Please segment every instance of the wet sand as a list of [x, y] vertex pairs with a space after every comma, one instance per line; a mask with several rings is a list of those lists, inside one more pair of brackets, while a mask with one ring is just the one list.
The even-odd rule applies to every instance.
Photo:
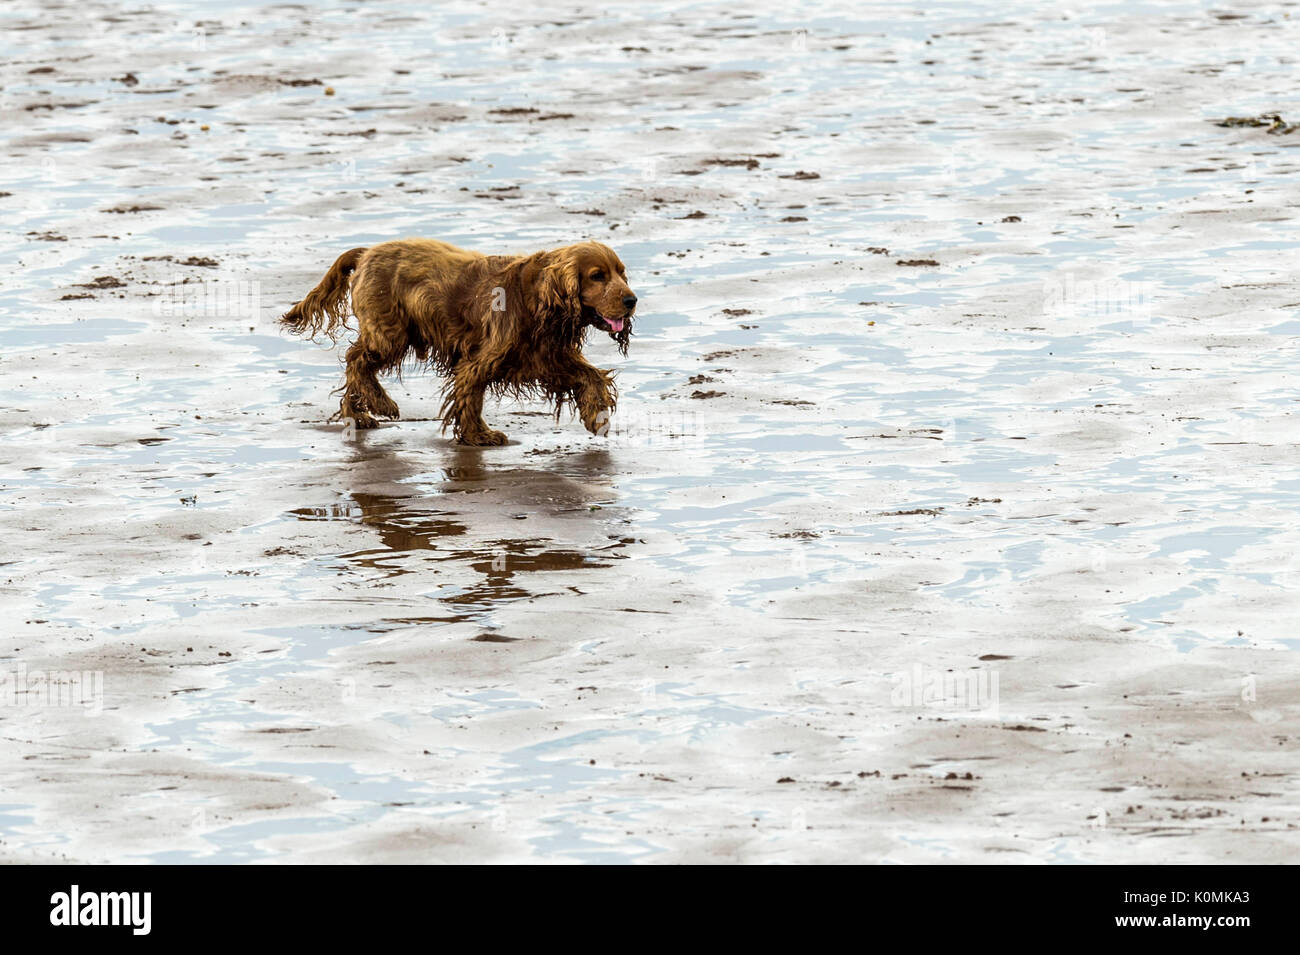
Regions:
[[[967, 5], [924, 13], [882, 4], [842, 18], [813, 5], [780, 14], [671, 2], [653, 16], [541, 2], [503, 22], [471, 4], [247, 7], [184, 2], [127, 13], [110, 4], [13, 5], [3, 13], [0, 338], [1, 673], [25, 682], [0, 708], [0, 860], [10, 862], [559, 862], [1228, 863], [1293, 860], [1300, 814], [1296, 768], [1300, 583], [1295, 382], [1297, 134], [1213, 124], [1224, 117], [1291, 112], [1300, 12], [1280, 3], [1229, 14], [1190, 3], [1067, 16], [1032, 4]], [[607, 439], [525, 402], [491, 405], [486, 418], [512, 438], [506, 448], [458, 449], [439, 433], [437, 379], [413, 373], [389, 386], [406, 419], [350, 439], [334, 424], [337, 353], [280, 335], [274, 319], [348, 247], [423, 234], [496, 253], [600, 239], [618, 249], [642, 303], [629, 358], [593, 337], [587, 355], [618, 372], [623, 399]], [[90, 674], [79, 688], [42, 675]]]

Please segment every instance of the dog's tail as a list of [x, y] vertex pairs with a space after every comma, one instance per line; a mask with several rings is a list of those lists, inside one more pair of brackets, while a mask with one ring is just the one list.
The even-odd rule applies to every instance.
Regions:
[[281, 324], [292, 333], [312, 338], [322, 332], [331, 339], [335, 338], [339, 329], [347, 324], [348, 308], [347, 302], [350, 276], [366, 248], [354, 248], [340, 256], [315, 288], [285, 313], [280, 320]]

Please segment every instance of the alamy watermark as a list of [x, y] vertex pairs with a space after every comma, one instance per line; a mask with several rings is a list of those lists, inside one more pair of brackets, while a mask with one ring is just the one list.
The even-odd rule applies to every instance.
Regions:
[[67, 708], [82, 708], [87, 715], [99, 716], [103, 709], [103, 671], [29, 670], [24, 663], [10, 669], [0, 669], [0, 707]]
[[155, 316], [247, 319], [256, 325], [262, 314], [261, 282], [254, 280], [220, 279], [193, 280], [187, 278], [174, 278], [164, 286], [151, 305]]
[[1059, 320], [1113, 321], [1126, 319], [1134, 323], [1146, 323], [1152, 318], [1154, 309], [1154, 283], [1114, 279], [1098, 280], [1078, 280], [1072, 273], [1047, 280], [1043, 287], [1043, 312], [1046, 317]]
[[1135, 322], [1143, 322], [1151, 319], [1154, 309], [1154, 283], [1114, 279], [1098, 280], [1079, 280], [1070, 272], [1062, 277], [1049, 279], [1043, 286], [1043, 312], [1047, 317], [1071, 319], [1129, 319]]
[[999, 706], [999, 672], [995, 669], [980, 669], [960, 671], [932, 669], [916, 663], [910, 669], [893, 675], [893, 686], [890, 699], [891, 705], [902, 708], [921, 707], [978, 712], [997, 719]]
[[665, 412], [632, 410], [611, 415], [607, 412], [601, 412], [596, 421], [596, 435], [607, 439], [610, 446], [671, 448], [696, 443], [701, 435], [696, 413], [682, 410]]

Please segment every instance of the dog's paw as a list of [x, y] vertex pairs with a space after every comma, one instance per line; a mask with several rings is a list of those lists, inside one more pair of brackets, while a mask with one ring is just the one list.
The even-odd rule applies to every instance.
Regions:
[[506, 444], [508, 440], [506, 435], [502, 432], [493, 429], [474, 433], [468, 433], [460, 436], [459, 443], [469, 446], [501, 446]]
[[387, 419], [394, 420], [400, 418], [400, 412], [398, 406], [392, 399], [385, 395], [380, 399], [374, 402], [370, 410], [374, 412], [377, 416]]

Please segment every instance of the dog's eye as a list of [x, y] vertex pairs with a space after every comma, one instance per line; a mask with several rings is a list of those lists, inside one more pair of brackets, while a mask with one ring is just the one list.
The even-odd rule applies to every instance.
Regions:
[[589, 277], [594, 281], [600, 282], [605, 280], [605, 276], [604, 272], [600, 270], [595, 270], [597, 271], [592, 272]]

